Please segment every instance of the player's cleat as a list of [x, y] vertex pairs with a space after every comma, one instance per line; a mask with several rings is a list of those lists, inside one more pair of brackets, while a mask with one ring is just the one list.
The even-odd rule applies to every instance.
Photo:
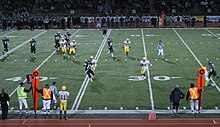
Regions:
[[90, 81], [93, 82], [93, 80], [94, 79], [90, 78]]

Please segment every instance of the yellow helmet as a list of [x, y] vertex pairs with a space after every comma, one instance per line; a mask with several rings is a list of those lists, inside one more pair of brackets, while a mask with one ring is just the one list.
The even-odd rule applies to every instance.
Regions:
[[143, 60], [147, 60], [147, 57], [143, 57]]
[[74, 42], [75, 42], [75, 39], [71, 40]]
[[126, 38], [126, 41], [129, 41], [129, 38]]
[[63, 92], [64, 91], [66, 90], [66, 86], [63, 85], [62, 88]]
[[63, 40], [66, 38], [62, 37], [62, 41]]
[[208, 68], [204, 67], [202, 68], [205, 70]]
[[58, 34], [60, 34], [60, 31], [58, 31]]
[[92, 56], [88, 57], [91, 58], [95, 58]]

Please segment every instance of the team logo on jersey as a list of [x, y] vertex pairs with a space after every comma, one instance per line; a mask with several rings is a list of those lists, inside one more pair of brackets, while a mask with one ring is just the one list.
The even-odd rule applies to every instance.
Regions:
[[141, 76], [129, 76], [128, 80], [133, 81], [141, 81], [145, 79]]

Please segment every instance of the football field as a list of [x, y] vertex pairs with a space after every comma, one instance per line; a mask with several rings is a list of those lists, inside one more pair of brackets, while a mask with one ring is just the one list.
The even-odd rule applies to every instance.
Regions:
[[[102, 30], [88, 29], [48, 30], [39, 30], [31, 31], [27, 30], [13, 31], [0, 31], [0, 38], [6, 36], [10, 39], [9, 50], [9, 57], [0, 56], [0, 82], [1, 80], [0, 88], [4, 88], [11, 98], [10, 109], [15, 110], [19, 109], [16, 90], [20, 82], [26, 80], [26, 75], [36, 69], [40, 70], [41, 82], [40, 88], [42, 88], [47, 84], [51, 85], [54, 80], [58, 83], [58, 90], [61, 90], [61, 85], [66, 85], [70, 95], [68, 102], [68, 110], [100, 110], [104, 111], [111, 110], [115, 110], [119, 111], [126, 110], [167, 110], [170, 104], [169, 99], [169, 95], [177, 83], [186, 96], [190, 83], [197, 84], [198, 69], [204, 66], [208, 68], [208, 61], [211, 60], [216, 67], [217, 74], [220, 75], [220, 29], [216, 28], [186, 29], [170, 29], [109, 29], [106, 37], [102, 38]], [[63, 35], [68, 31], [77, 42], [76, 61], [63, 56], [61, 51], [56, 51], [53, 46], [54, 40], [54, 34], [59, 31]], [[202, 109], [207, 110], [217, 110], [220, 106], [220, 79], [213, 78], [210, 82], [213, 86], [206, 86], [202, 98]], [[92, 82], [89, 80], [84, 71], [84, 61], [91, 56], [94, 56], [98, 62], [95, 71], [94, 81]], [[152, 65], [147, 69], [146, 76], [146, 80], [139, 79], [140, 73], [140, 61], [145, 55]], [[165, 59], [158, 58], [156, 49], [157, 45], [161, 39], [165, 47], [164, 49]], [[30, 46], [29, 42], [33, 37], [37, 42], [37, 50], [35, 59], [30, 52]], [[107, 42], [108, 37], [112, 37], [114, 44], [114, 58], [108, 53]], [[127, 37], [131, 40], [129, 56], [127, 56], [123, 50], [123, 42]], [[180, 109], [190, 109], [188, 101], [184, 98], [181, 102]], [[33, 102], [31, 92], [28, 95], [28, 100], [29, 108], [33, 110]], [[39, 109], [42, 108], [41, 98], [39, 94]], [[24, 87], [29, 88], [31, 85], [26, 83]], [[1, 52], [4, 47], [0, 47]]]

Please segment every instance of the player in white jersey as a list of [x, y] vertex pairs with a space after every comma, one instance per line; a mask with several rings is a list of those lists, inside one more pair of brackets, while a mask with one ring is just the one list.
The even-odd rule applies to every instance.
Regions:
[[67, 119], [68, 119], [66, 115], [67, 113], [67, 102], [69, 95], [70, 95], [68, 91], [66, 91], [66, 85], [65, 87], [63, 84], [62, 89], [63, 90], [59, 91], [60, 105], [60, 120], [62, 118], [61, 115], [62, 115], [62, 111], [64, 111], [64, 118]]
[[70, 55], [72, 55], [72, 58], [75, 59], [76, 49], [77, 42], [73, 39], [71, 43], [70, 41], [69, 47], [70, 45], [69, 54]]
[[143, 57], [143, 60], [140, 61], [141, 71], [141, 75], [143, 79], [146, 79], [146, 77], [145, 73], [147, 68], [149, 64], [152, 66], [152, 64], [150, 64], [149, 59], [148, 61], [146, 57]]
[[53, 93], [53, 103], [54, 101], [53, 109], [56, 110], [57, 108], [57, 101], [56, 97], [58, 96], [57, 83], [55, 82], [52, 83], [54, 84], [50, 86], [50, 88]]
[[62, 38], [60, 42], [60, 44], [61, 50], [64, 56], [65, 56], [67, 49], [66, 50], [67, 40], [66, 42], [65, 38]]
[[160, 40], [157, 46], [158, 54], [158, 58], [161, 54], [162, 58], [163, 60], [164, 58], [164, 51], [163, 53], [164, 46], [162, 42]]

